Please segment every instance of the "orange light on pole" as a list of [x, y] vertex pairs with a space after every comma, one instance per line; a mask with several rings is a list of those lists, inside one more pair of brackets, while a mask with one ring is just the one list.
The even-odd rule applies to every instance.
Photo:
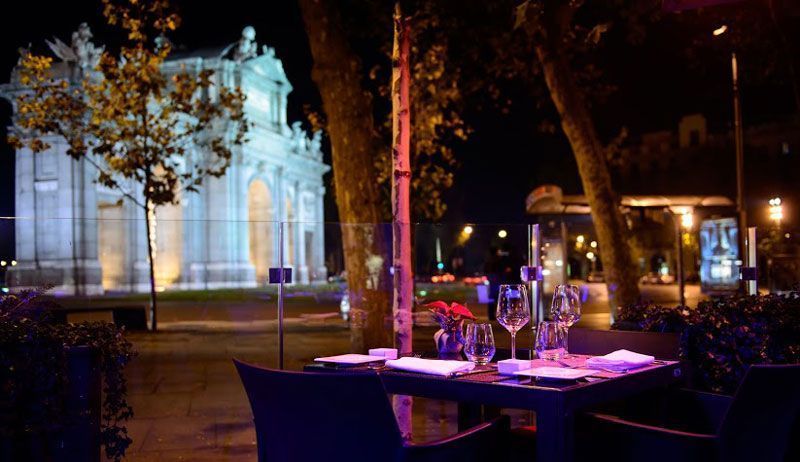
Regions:
[[775, 222], [779, 225], [783, 217], [783, 210], [782, 201], [780, 197], [776, 197], [769, 200], [769, 218]]

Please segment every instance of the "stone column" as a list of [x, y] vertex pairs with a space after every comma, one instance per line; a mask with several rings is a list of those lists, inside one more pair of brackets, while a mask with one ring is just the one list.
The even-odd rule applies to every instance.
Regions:
[[327, 268], [325, 264], [325, 229], [324, 206], [324, 200], [325, 188], [320, 186], [317, 191], [315, 203], [317, 211], [315, 215], [315, 225], [316, 229], [315, 238], [315, 261], [314, 263], [318, 280], [324, 282], [327, 277]]

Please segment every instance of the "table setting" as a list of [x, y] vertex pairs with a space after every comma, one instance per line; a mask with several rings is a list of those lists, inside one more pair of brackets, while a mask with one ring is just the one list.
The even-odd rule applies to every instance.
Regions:
[[622, 349], [600, 356], [593, 356], [570, 353], [568, 343], [569, 329], [581, 318], [581, 300], [579, 287], [572, 285], [559, 285], [555, 288], [550, 310], [552, 321], [542, 320], [536, 330], [534, 349], [536, 356], [533, 360], [516, 358], [515, 334], [531, 320], [527, 286], [523, 284], [507, 284], [500, 287], [496, 313], [497, 322], [511, 334], [511, 358], [491, 363], [496, 351], [492, 324], [478, 321], [466, 306], [455, 302], [437, 301], [424, 305], [434, 316], [441, 328], [434, 336], [437, 358], [423, 358], [421, 354], [401, 355], [393, 348], [370, 349], [367, 355], [349, 354], [315, 358], [316, 365], [331, 368], [369, 369], [378, 372], [403, 372], [445, 378], [453, 378], [493, 383], [506, 382], [534, 385], [543, 382], [589, 382], [614, 378], [675, 362], [657, 360], [652, 356]]

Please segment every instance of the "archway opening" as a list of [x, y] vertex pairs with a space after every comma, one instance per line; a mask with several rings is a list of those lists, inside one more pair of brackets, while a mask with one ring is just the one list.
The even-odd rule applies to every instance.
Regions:
[[248, 205], [249, 239], [250, 260], [255, 268], [256, 280], [259, 285], [266, 284], [268, 280], [268, 271], [273, 259], [273, 247], [274, 243], [273, 232], [274, 222], [273, 224], [272, 196], [267, 186], [262, 180], [253, 180], [248, 189]]

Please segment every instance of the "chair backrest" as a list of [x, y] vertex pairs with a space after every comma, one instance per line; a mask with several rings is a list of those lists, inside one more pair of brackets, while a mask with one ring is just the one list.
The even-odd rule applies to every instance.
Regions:
[[250, 401], [256, 427], [259, 461], [279, 462], [306, 460], [310, 461], [341, 460], [356, 461], [395, 460], [402, 449], [402, 439], [387, 395], [380, 379], [374, 372], [348, 374], [291, 372], [267, 369], [244, 363], [233, 359]]
[[577, 328], [570, 328], [569, 333], [569, 350], [573, 354], [603, 355], [621, 349], [627, 349], [638, 353], [652, 355], [658, 359], [677, 360], [679, 356], [679, 333], [667, 333], [645, 332], [610, 330], [600, 330]]
[[783, 461], [790, 442], [790, 437], [793, 426], [800, 412], [800, 365], [756, 365], [749, 368], [733, 399], [720, 428], [721, 460], [740, 461]]

